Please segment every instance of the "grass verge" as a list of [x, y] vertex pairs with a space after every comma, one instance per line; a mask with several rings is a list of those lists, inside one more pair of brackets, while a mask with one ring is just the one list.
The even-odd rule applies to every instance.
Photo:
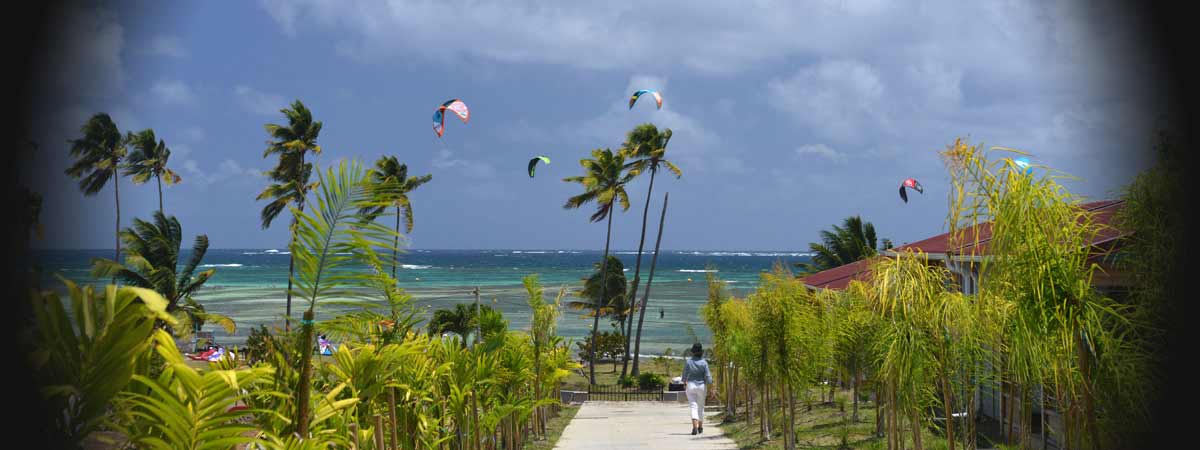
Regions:
[[524, 450], [548, 450], [553, 448], [561, 436], [566, 426], [575, 416], [580, 408], [579, 406], [564, 405], [556, 417], [552, 417], [547, 423], [547, 439], [539, 441], [529, 441], [521, 448]]

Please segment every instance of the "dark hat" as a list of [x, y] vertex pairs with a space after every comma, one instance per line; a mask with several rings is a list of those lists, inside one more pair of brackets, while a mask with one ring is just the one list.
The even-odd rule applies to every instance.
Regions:
[[703, 348], [701, 344], [702, 343], [697, 342], [692, 345], [691, 351], [693, 354], [698, 356], [703, 354]]

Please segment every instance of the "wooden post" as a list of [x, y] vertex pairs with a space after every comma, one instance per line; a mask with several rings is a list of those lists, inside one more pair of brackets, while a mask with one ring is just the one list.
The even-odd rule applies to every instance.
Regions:
[[397, 431], [398, 425], [397, 421], [395, 387], [389, 387], [389, 404], [390, 420], [391, 426], [390, 425], [391, 450], [397, 450], [399, 447]]
[[379, 414], [374, 414], [374, 435], [375, 445], [377, 449], [384, 449], [383, 421], [382, 416]]

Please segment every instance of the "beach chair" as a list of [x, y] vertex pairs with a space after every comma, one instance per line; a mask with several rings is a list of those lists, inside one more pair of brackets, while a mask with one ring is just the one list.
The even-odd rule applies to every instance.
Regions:
[[214, 347], [205, 350], [199, 353], [186, 355], [189, 359], [199, 361], [203, 361], [208, 360], [213, 355], [218, 352], [219, 349]]

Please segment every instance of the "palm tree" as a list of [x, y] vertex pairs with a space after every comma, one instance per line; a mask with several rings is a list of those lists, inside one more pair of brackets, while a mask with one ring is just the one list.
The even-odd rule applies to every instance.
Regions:
[[[626, 142], [621, 146], [627, 157], [638, 158], [624, 166], [635, 177], [649, 170], [650, 177], [643, 217], [634, 277], [629, 297], [631, 299], [630, 306], [639, 309], [638, 339], [640, 340], [642, 318], [644, 318], [645, 305], [648, 300], [644, 297], [641, 304], [637, 305], [636, 294], [640, 281], [640, 267], [644, 245], [648, 210], [656, 173], [660, 166], [664, 166], [678, 178], [682, 176], [681, 170], [674, 164], [664, 158], [666, 147], [672, 136], [672, 132], [669, 128], [661, 132], [652, 124], [647, 123], [638, 126], [627, 134]], [[629, 350], [633, 323], [631, 319], [626, 330], [626, 349]], [[622, 376], [626, 375], [630, 356], [627, 351], [623, 363]], [[633, 355], [634, 361], [633, 375], [637, 377], [639, 364], [636, 355]]]
[[[624, 289], [626, 285], [626, 279], [622, 262], [617, 257], [609, 255], [606, 262], [595, 263], [595, 272], [584, 280], [584, 288], [575, 294], [584, 300], [570, 301], [566, 305], [576, 310], [592, 310], [584, 317], [589, 317], [595, 314], [612, 317], [614, 321], [619, 322], [622, 329], [629, 316], [629, 310], [627, 298]], [[601, 285], [601, 270], [606, 270], [606, 286]]]
[[[313, 121], [311, 112], [297, 99], [292, 103], [291, 107], [279, 110], [287, 117], [288, 125], [267, 124], [263, 127], [272, 138], [263, 154], [264, 159], [275, 154], [279, 155], [279, 164], [266, 174], [273, 183], [258, 195], [257, 200], [272, 199], [261, 211], [262, 229], [268, 228], [276, 217], [291, 204], [295, 204], [298, 211], [303, 212], [307, 192], [317, 185], [308, 183], [312, 170], [312, 163], [305, 162], [305, 155], [309, 153], [320, 154], [322, 149], [316, 142], [323, 123]], [[289, 255], [289, 274], [285, 322], [285, 327], [290, 328], [292, 292], [295, 264], [295, 255]], [[291, 241], [295, 240], [296, 217], [293, 217], [291, 228]]]
[[221, 324], [232, 334], [233, 322], [227, 317], [207, 312], [192, 297], [216, 271], [212, 269], [195, 273], [206, 253], [209, 243], [206, 235], [198, 235], [193, 244], [191, 254], [186, 264], [179, 268], [180, 247], [182, 242], [182, 229], [177, 219], [156, 211], [152, 223], [135, 218], [133, 226], [122, 231], [121, 237], [127, 247], [127, 257], [124, 264], [105, 258], [92, 259], [92, 275], [101, 278], [116, 278], [131, 286], [151, 289], [163, 296], [167, 301], [166, 312], [175, 316], [181, 325], [179, 330], [181, 335], [189, 336], [207, 321], [213, 321]]
[[[363, 294], [351, 289], [355, 287], [378, 287], [378, 271], [365, 272], [357, 269], [363, 260], [376, 262], [375, 249], [386, 249], [391, 246], [395, 232], [365, 219], [356, 212], [369, 205], [373, 200], [366, 186], [366, 171], [358, 161], [342, 161], [339, 165], [318, 174], [315, 209], [308, 212], [297, 212], [294, 218], [293, 239], [289, 248], [299, 269], [294, 277], [298, 295], [309, 304], [302, 316], [300, 331], [301, 346], [300, 369], [293, 430], [301, 436], [308, 436], [312, 407], [311, 401], [312, 379], [312, 349], [315, 342], [315, 312], [319, 300], [330, 297], [345, 299], [363, 298]], [[296, 102], [294, 111], [301, 110], [308, 116], [302, 105]], [[315, 141], [315, 132], [308, 136]]]
[[[595, 149], [591, 152], [593, 158], [579, 160], [585, 171], [585, 175], [565, 178], [562, 181], [578, 183], [584, 187], [584, 193], [570, 197], [564, 205], [564, 209], [575, 209], [593, 201], [598, 204], [596, 212], [591, 215], [590, 220], [594, 223], [608, 218], [606, 240], [601, 273], [607, 273], [606, 268], [611, 236], [612, 210], [615, 202], [619, 202], [624, 212], [630, 205], [627, 194], [624, 188], [633, 176], [629, 173], [623, 173], [625, 156], [620, 152], [614, 152], [610, 149]], [[595, 314], [592, 330], [592, 344], [589, 351], [591, 360], [589, 366], [591, 383], [595, 385], [595, 351], [597, 340], [599, 314]], [[601, 298], [607, 298], [607, 283], [603, 283]]]
[[[463, 344], [466, 344], [466, 335], [476, 330], [477, 326], [481, 327], [484, 335], [494, 335], [497, 331], [492, 324], [483, 318], [496, 314], [492, 307], [485, 305], [478, 305], [479, 311], [477, 317], [475, 304], [455, 304], [454, 309], [440, 309], [435, 311], [428, 325], [429, 334], [439, 335], [443, 333], [454, 333], [464, 337]], [[491, 329], [483, 325], [492, 325]]]
[[[92, 196], [99, 192], [116, 173], [127, 152], [122, 134], [107, 113], [96, 113], [81, 128], [82, 138], [67, 141], [71, 144], [70, 156], [76, 158], [74, 163], [65, 171], [67, 175], [79, 180], [79, 187], [85, 196]], [[113, 180], [116, 215], [116, 251], [114, 259], [119, 259], [121, 250], [120, 227], [119, 179]]]
[[851, 216], [844, 219], [842, 226], [832, 225], [833, 231], [824, 230], [820, 232], [822, 243], [810, 243], [809, 247], [814, 254], [810, 263], [796, 263], [795, 265], [810, 273], [820, 272], [874, 256], [878, 252], [892, 247], [891, 241], [885, 238], [882, 246], [877, 247], [876, 234], [873, 225], [869, 222], [865, 222], [858, 216]]
[[164, 212], [162, 190], [162, 184], [165, 178], [167, 185], [173, 185], [181, 182], [181, 177], [167, 166], [168, 161], [171, 153], [163, 140], [157, 140], [154, 131], [150, 128], [138, 133], [129, 133], [126, 139], [133, 147], [124, 170], [124, 175], [130, 176], [135, 184], [142, 184], [154, 177], [157, 184], [160, 212]]
[[[396, 207], [395, 240], [394, 247], [398, 248], [399, 244], [400, 221], [402, 214], [405, 221], [405, 233], [411, 233], [414, 225], [413, 218], [412, 206], [407, 194], [423, 184], [431, 180], [431, 174], [409, 177], [406, 164], [400, 164], [395, 156], [382, 156], [376, 161], [375, 167], [368, 172], [373, 191], [381, 204], [359, 211], [372, 221], [388, 207]], [[392, 277], [396, 277], [396, 270], [398, 255], [396, 249], [392, 256]]]

